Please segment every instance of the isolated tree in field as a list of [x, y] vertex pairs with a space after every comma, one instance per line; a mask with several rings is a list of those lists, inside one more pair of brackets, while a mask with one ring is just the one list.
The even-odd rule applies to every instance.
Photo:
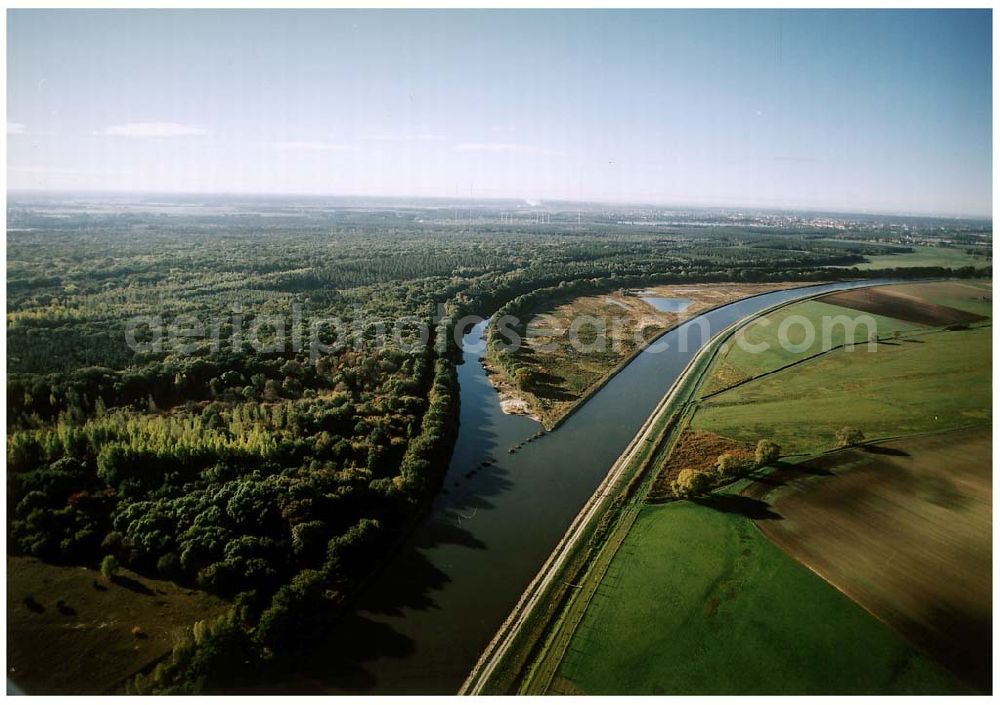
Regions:
[[863, 442], [864, 436], [861, 430], [851, 427], [843, 427], [835, 434], [840, 447], [856, 446]]
[[671, 484], [671, 488], [674, 494], [680, 497], [690, 497], [702, 494], [708, 489], [711, 484], [711, 478], [709, 474], [700, 470], [690, 468], [686, 468], [681, 470], [677, 477]]
[[721, 479], [729, 479], [738, 477], [753, 470], [754, 466], [751, 460], [730, 453], [726, 453], [719, 456], [716, 462], [716, 471]]
[[755, 451], [755, 460], [758, 466], [764, 466], [773, 464], [779, 459], [781, 452], [781, 447], [771, 439], [760, 439], [757, 444]]
[[119, 564], [116, 558], [112, 555], [106, 555], [102, 561], [100, 568], [101, 572], [106, 578], [111, 579], [115, 577], [119, 569]]

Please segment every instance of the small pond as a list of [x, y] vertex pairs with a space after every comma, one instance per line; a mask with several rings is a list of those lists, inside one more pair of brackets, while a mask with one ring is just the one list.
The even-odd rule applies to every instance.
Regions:
[[684, 312], [692, 303], [692, 299], [678, 298], [670, 298], [648, 295], [644, 292], [640, 292], [640, 298], [651, 305], [658, 310], [663, 312], [676, 313]]

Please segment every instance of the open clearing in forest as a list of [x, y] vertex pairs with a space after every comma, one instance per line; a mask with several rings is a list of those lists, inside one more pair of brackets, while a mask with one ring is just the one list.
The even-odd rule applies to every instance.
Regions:
[[923, 648], [977, 688], [988, 693], [990, 687], [992, 614], [991, 607], [991, 428], [984, 428], [904, 439], [867, 448], [843, 450], [810, 460], [781, 480], [773, 475], [749, 486], [742, 495], [770, 502], [771, 518], [757, 518], [757, 524], [768, 538], [885, 622]]
[[[144, 578], [124, 569], [112, 582], [93, 569], [50, 565], [33, 558], [7, 557], [7, 678], [29, 694], [100, 694], [117, 691], [126, 679], [149, 666], [172, 651], [177, 635], [189, 630], [196, 621], [220, 614], [229, 607], [225, 601], [199, 591], [186, 589], [166, 581]], [[141, 633], [132, 635], [132, 627], [137, 627]]]

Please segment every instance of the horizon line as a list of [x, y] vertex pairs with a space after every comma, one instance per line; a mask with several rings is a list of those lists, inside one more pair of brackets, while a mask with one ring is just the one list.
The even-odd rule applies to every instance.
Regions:
[[673, 203], [665, 201], [636, 200], [584, 199], [514, 196], [482, 196], [389, 194], [333, 193], [327, 192], [199, 191], [165, 190], [66, 189], [37, 189], [7, 188], [5, 198], [20, 194], [71, 195], [165, 196], [208, 197], [329, 198], [421, 200], [446, 200], [452, 202], [489, 202], [510, 201], [537, 202], [536, 208], [542, 206], [544, 202], [566, 204], [591, 205], [605, 205], [702, 210], [736, 210], [769, 213], [798, 213], [829, 214], [842, 216], [857, 215], [887, 217], [927, 218], [988, 221], [992, 226], [992, 214], [953, 213], [862, 209], [851, 210], [847, 207], [839, 207], [780, 205], [771, 206], [740, 204]]

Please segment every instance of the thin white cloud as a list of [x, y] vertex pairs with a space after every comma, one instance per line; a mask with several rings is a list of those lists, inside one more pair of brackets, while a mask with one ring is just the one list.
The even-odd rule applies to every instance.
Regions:
[[445, 136], [439, 134], [427, 133], [381, 133], [377, 134], [369, 135], [363, 139], [374, 141], [387, 142], [442, 142], [446, 140]]
[[490, 153], [499, 153], [522, 154], [552, 156], [562, 156], [561, 152], [554, 150], [529, 144], [506, 142], [481, 142], [477, 143], [461, 143], [456, 145], [455, 150], [460, 151]]
[[7, 125], [7, 131], [6, 129], [8, 135], [21, 135], [26, 133], [26, 127], [24, 124], [16, 122], [8, 122]]
[[11, 166], [8, 171], [25, 174], [53, 176], [86, 175], [123, 175], [133, 173], [127, 170], [109, 169], [84, 169], [68, 167], [28, 166], [21, 167]]
[[320, 141], [278, 141], [271, 144], [277, 148], [285, 150], [312, 151], [321, 151], [336, 152], [351, 151], [354, 147], [348, 144], [324, 142]]
[[773, 157], [774, 161], [782, 162], [805, 163], [817, 162], [820, 160], [815, 157], [803, 155], [777, 155]]
[[106, 128], [102, 134], [113, 136], [119, 136], [133, 138], [157, 138], [204, 135], [208, 133], [204, 128], [194, 125], [172, 122], [135, 122], [118, 125], [113, 125]]

